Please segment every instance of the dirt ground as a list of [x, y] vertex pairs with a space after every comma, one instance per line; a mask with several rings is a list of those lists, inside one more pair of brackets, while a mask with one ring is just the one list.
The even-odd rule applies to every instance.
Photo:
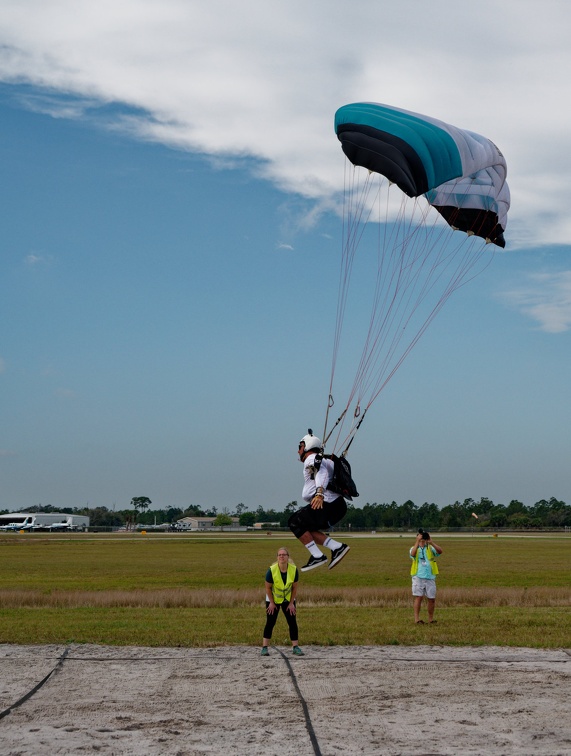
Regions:
[[302, 756], [442, 754], [549, 754], [571, 754], [571, 651], [491, 647], [472, 648], [426, 647], [304, 647], [305, 657], [293, 658], [290, 648], [272, 647], [270, 657], [262, 658], [257, 647], [189, 649], [91, 646], [1, 646], [0, 651], [0, 754], [83, 754], [92, 752], [138, 756], [158, 754], [198, 754]]

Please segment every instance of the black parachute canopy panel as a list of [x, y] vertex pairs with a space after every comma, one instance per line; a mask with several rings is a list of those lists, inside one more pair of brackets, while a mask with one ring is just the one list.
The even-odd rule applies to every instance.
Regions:
[[337, 135], [341, 143], [342, 149], [349, 160], [355, 165], [361, 166], [369, 170], [386, 176], [389, 181], [396, 184], [405, 194], [411, 197], [416, 197], [425, 193], [429, 189], [426, 172], [421, 159], [412, 146], [400, 138], [372, 127], [355, 124], [343, 124], [338, 128]]
[[450, 206], [439, 206], [433, 205], [450, 226], [461, 231], [478, 236], [502, 248], [505, 248], [505, 239], [503, 235], [503, 229], [499, 223], [497, 213], [492, 212], [479, 209], [461, 208]]

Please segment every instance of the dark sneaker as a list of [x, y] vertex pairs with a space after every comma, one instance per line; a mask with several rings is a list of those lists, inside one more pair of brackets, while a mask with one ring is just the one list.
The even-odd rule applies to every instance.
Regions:
[[297, 645], [298, 646], [294, 646], [292, 650], [293, 655], [299, 656], [303, 656], [305, 654], [304, 653], [301, 648]]
[[327, 563], [327, 557], [323, 554], [319, 557], [310, 556], [310, 558], [306, 565], [304, 565], [301, 569], [302, 572], [308, 571], [318, 567]]
[[347, 544], [342, 544], [339, 548], [332, 551], [331, 556], [331, 560], [329, 565], [329, 569], [331, 569], [342, 560], [347, 553], [351, 549]]
[[261, 650], [261, 656], [269, 656], [269, 651], [268, 647], [264, 646]]

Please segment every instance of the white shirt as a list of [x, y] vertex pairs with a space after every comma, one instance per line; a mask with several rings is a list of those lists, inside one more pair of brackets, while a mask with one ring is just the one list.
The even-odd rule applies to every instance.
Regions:
[[331, 460], [323, 458], [319, 469], [315, 474], [314, 479], [311, 478], [314, 473], [314, 460], [317, 453], [310, 453], [304, 462], [304, 484], [302, 494], [303, 501], [310, 502], [314, 496], [318, 487], [323, 487], [324, 499], [325, 502], [331, 502], [339, 498], [340, 494], [327, 490], [327, 486], [333, 476], [334, 464]]

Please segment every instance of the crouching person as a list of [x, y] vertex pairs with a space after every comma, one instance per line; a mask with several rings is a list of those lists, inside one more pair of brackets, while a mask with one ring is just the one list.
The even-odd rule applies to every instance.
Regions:
[[283, 546], [277, 553], [277, 560], [267, 571], [265, 580], [266, 598], [266, 623], [263, 634], [263, 644], [261, 652], [261, 656], [268, 656], [271, 637], [281, 608], [288, 624], [294, 655], [299, 656], [304, 656], [298, 642], [298, 629], [296, 615], [296, 595], [299, 576], [297, 567], [289, 559], [289, 551]]

